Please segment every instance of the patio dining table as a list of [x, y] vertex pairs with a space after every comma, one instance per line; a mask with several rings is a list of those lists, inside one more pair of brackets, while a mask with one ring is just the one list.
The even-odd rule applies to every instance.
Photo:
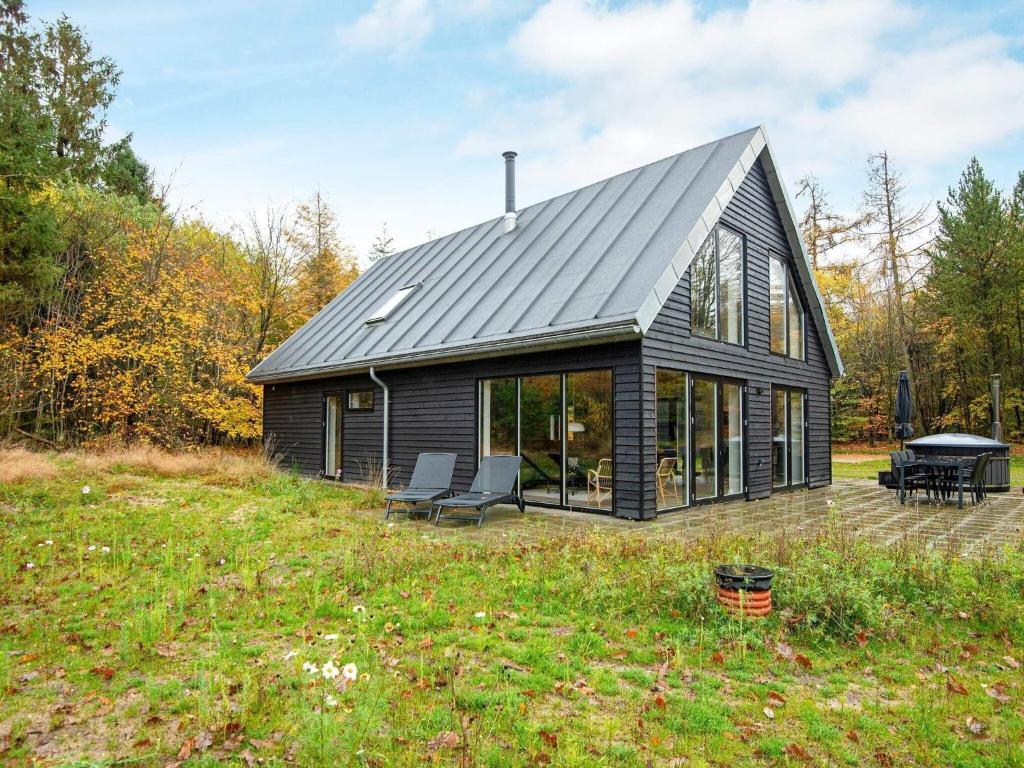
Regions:
[[[937, 494], [941, 493], [944, 498], [951, 493], [952, 481], [955, 475], [958, 500], [958, 508], [963, 509], [964, 469], [973, 466], [976, 457], [970, 456], [928, 456], [916, 458], [903, 465], [907, 468], [923, 468], [928, 475], [930, 480], [935, 480], [934, 486]], [[900, 473], [900, 497], [901, 503], [905, 503], [906, 495], [904, 487], [904, 473]]]

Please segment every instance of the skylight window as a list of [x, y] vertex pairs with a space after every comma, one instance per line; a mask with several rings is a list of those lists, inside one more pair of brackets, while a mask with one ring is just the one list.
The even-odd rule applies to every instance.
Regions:
[[369, 325], [382, 322], [401, 304], [407, 299], [415, 289], [419, 287], [419, 283], [410, 285], [401, 288], [371, 314], [364, 322]]

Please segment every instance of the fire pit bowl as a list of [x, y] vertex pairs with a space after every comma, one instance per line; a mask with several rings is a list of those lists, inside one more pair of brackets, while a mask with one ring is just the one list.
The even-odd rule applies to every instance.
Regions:
[[714, 571], [718, 587], [727, 590], [738, 590], [759, 592], [770, 590], [774, 576], [774, 572], [766, 568], [747, 564], [737, 565], [728, 565], [724, 564], [717, 567]]

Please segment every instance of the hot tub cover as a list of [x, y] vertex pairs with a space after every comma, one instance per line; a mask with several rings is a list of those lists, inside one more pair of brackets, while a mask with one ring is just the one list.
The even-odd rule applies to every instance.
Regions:
[[959, 433], [942, 433], [922, 437], [907, 443], [907, 447], [913, 448], [918, 447], [970, 448], [984, 449], [989, 448], [999, 448], [1006, 449], [1010, 447], [1006, 444], [986, 437], [971, 434]]

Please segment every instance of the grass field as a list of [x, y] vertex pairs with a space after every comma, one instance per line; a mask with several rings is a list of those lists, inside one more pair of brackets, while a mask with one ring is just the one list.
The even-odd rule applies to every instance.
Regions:
[[[878, 472], [890, 469], [890, 462], [888, 451], [896, 448], [877, 449], [860, 446], [848, 447], [836, 445], [833, 450], [833, 477], [837, 479], [866, 479], [877, 480]], [[1016, 487], [1024, 486], [1024, 455], [1017, 453], [1010, 456], [1011, 485]]]
[[[405, 518], [392, 525], [353, 510], [380, 505], [380, 492], [302, 481], [249, 459], [218, 453], [186, 458], [131, 451], [103, 456], [0, 454], [0, 763], [7, 765], [346, 765], [635, 766], [838, 765], [1023, 766], [1024, 554], [1017, 549], [983, 562], [905, 547], [882, 551], [851, 539], [838, 526], [813, 541], [780, 537], [652, 540], [626, 534], [588, 534], [537, 542], [509, 540], [488, 547]], [[709, 576], [714, 564], [750, 560], [775, 567], [777, 612], [763, 623], [730, 619], [715, 606]]]

